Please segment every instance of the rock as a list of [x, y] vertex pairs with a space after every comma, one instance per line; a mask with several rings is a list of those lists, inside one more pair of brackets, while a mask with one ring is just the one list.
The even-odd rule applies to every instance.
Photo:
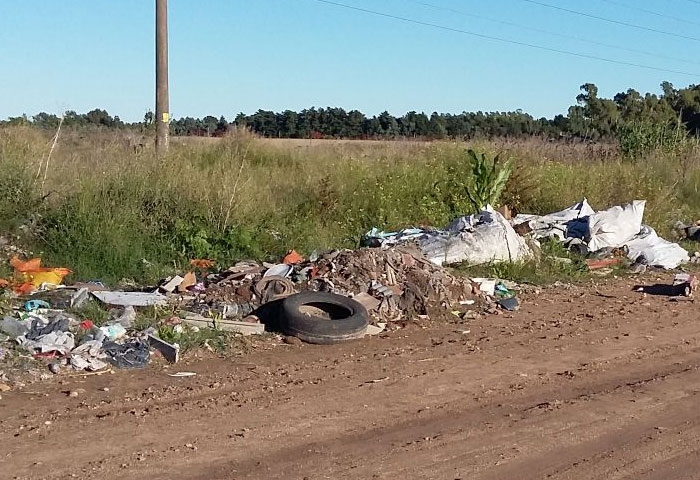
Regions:
[[54, 374], [59, 374], [61, 369], [60, 364], [56, 363], [50, 363], [48, 369], [49, 367], [49, 371]]
[[0, 383], [0, 392], [6, 392], [11, 390], [11, 387], [8, 385], [4, 383]]
[[74, 398], [79, 396], [79, 393], [76, 391], [70, 391], [68, 395], [69, 397]]
[[299, 338], [292, 336], [288, 336], [284, 337], [283, 342], [290, 345], [300, 345], [303, 343]]

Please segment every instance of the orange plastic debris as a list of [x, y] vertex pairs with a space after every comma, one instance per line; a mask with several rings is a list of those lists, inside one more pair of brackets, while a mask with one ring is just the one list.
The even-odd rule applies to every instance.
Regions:
[[290, 265], [301, 263], [304, 259], [299, 253], [294, 250], [290, 250], [284, 258], [282, 263]]
[[20, 283], [15, 289], [16, 292], [29, 293], [43, 284], [60, 285], [66, 275], [72, 272], [65, 268], [51, 268], [41, 267], [41, 258], [35, 258], [24, 262], [15, 256], [10, 260], [10, 264], [15, 270], [14, 274], [15, 280]]
[[13, 290], [15, 294], [20, 295], [27, 295], [35, 291], [36, 287], [30, 283], [23, 283], [18, 285], [13, 289]]
[[215, 264], [215, 262], [211, 260], [205, 259], [194, 259], [190, 261], [190, 265], [195, 268], [204, 270], [212, 268]]
[[13, 256], [10, 261], [10, 265], [13, 267], [16, 272], [26, 272], [33, 271], [37, 270], [41, 268], [41, 258], [36, 258], [25, 261], [20, 260], [17, 256]]

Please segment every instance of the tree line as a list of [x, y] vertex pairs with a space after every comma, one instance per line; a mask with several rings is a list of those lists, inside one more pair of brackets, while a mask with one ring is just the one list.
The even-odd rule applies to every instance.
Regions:
[[[280, 112], [261, 110], [249, 115], [240, 112], [231, 123], [224, 117], [206, 116], [202, 118], [185, 117], [171, 120], [170, 127], [172, 135], [222, 136], [232, 127], [249, 129], [262, 136], [284, 138], [327, 138], [372, 139], [412, 138], [429, 139], [491, 137], [522, 137], [526, 136], [565, 137], [597, 140], [616, 137], [634, 125], [653, 125], [681, 129], [693, 135], [700, 135], [700, 84], [678, 89], [668, 82], [662, 82], [660, 95], [650, 93], [642, 94], [632, 89], [617, 94], [612, 98], [599, 97], [596, 84], [586, 83], [580, 87], [581, 92], [566, 114], [560, 114], [551, 119], [534, 117], [519, 110], [508, 112], [464, 112], [456, 114], [434, 112], [430, 115], [420, 112], [412, 111], [398, 117], [386, 112], [370, 117], [357, 110], [347, 111], [341, 108], [309, 108], [298, 112], [287, 110]], [[63, 117], [63, 126], [79, 128], [89, 127], [129, 129], [145, 132], [154, 128], [154, 114], [148, 111], [141, 122], [127, 123], [99, 108], [83, 114], [68, 110]], [[55, 129], [61, 120], [57, 115], [42, 112], [29, 118], [25, 115], [0, 121], [0, 125], [32, 125], [40, 128]]]

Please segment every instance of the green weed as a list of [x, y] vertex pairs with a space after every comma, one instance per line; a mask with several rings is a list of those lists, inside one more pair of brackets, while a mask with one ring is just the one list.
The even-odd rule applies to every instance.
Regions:
[[[224, 266], [242, 259], [276, 260], [292, 247], [300, 252], [357, 246], [361, 234], [373, 227], [395, 229], [413, 225], [444, 227], [452, 218], [472, 212], [479, 203], [505, 203], [524, 213], [550, 213], [587, 198], [596, 210], [637, 199], [647, 199], [645, 220], [662, 235], [668, 234], [674, 222], [700, 219], [700, 158], [695, 150], [652, 150], [632, 164], [614, 149], [603, 146], [552, 144], [538, 140], [459, 143], [445, 142], [376, 142], [276, 143], [239, 132], [225, 139], [208, 141], [173, 139], [171, 153], [161, 162], [150, 149], [136, 154], [117, 132], [95, 132], [86, 138], [68, 129], [62, 132], [42, 189], [50, 194], [44, 199], [35, 173], [45, 157], [49, 139], [32, 129], [0, 129], [0, 233], [16, 233], [49, 265], [68, 267], [75, 272], [71, 279], [99, 279], [114, 285], [126, 278], [141, 283], [152, 283], [174, 271], [182, 271], [192, 258], [207, 257]], [[544, 262], [509, 266], [511, 276], [527, 277], [532, 270], [539, 276], [576, 275]], [[518, 161], [495, 165], [495, 152]], [[463, 152], [469, 147], [474, 153], [470, 162]]]
[[109, 311], [99, 302], [91, 299], [84, 303], [81, 307], [70, 310], [69, 312], [77, 316], [82, 320], [90, 320], [97, 326], [101, 326], [105, 324], [109, 318]]
[[195, 330], [187, 326], [183, 326], [183, 331], [179, 333], [175, 330], [173, 326], [162, 326], [158, 328], [158, 337], [169, 343], [177, 343], [180, 347], [182, 353], [197, 349], [205, 348], [210, 349], [219, 354], [225, 353], [230, 346], [235, 342], [231, 341], [238, 336], [236, 334], [215, 329], [205, 328]]
[[499, 165], [500, 155], [496, 155], [491, 161], [484, 152], [479, 156], [474, 150], [469, 149], [467, 153], [471, 167], [472, 178], [470, 183], [466, 187], [466, 192], [474, 210], [476, 212], [489, 205], [496, 207], [503, 191], [513, 170], [513, 159], [506, 160], [502, 165]]
[[507, 263], [509, 262], [501, 262], [478, 266], [464, 267], [455, 267], [459, 273], [473, 277], [496, 278], [537, 285], [548, 284], [558, 281], [572, 282], [583, 280], [587, 275], [588, 270], [583, 257], [567, 250], [560, 243], [552, 241], [542, 242], [541, 254], [538, 258], [526, 261]]

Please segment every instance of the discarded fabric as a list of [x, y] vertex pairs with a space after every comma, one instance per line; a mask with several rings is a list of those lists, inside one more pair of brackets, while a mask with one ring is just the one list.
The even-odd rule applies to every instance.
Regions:
[[55, 352], [61, 355], [67, 355], [75, 346], [75, 340], [72, 333], [63, 331], [54, 331], [32, 339], [22, 336], [17, 338], [18, 343], [28, 350], [39, 353], [44, 353]]
[[148, 344], [139, 340], [131, 340], [122, 344], [111, 342], [107, 342], [103, 344], [103, 350], [109, 362], [119, 368], [142, 368], [148, 365], [150, 354]]

